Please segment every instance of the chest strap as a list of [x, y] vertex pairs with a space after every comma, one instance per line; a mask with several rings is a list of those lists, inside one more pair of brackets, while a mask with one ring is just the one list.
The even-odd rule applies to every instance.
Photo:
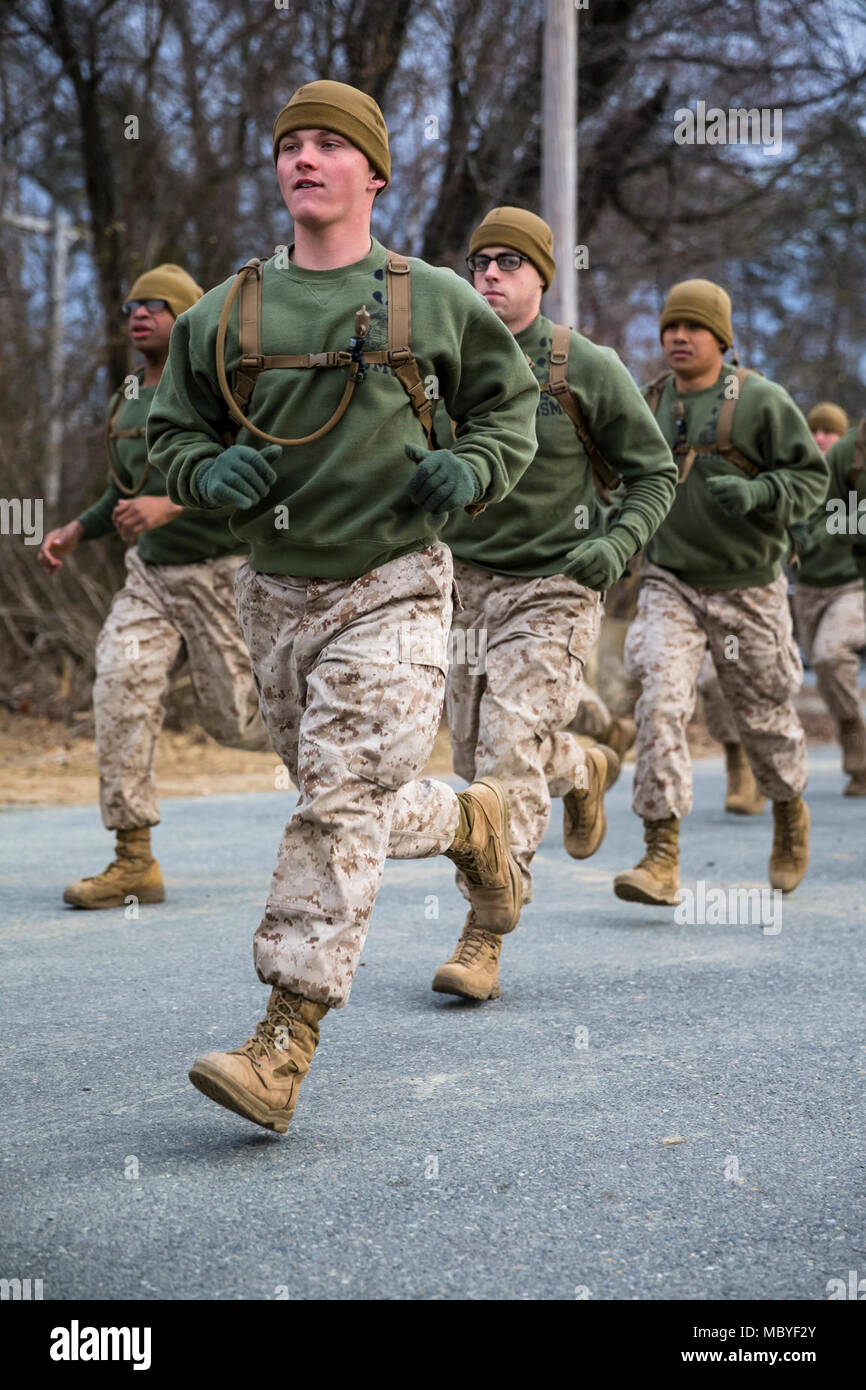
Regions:
[[[309, 444], [330, 432], [346, 412], [356, 386], [362, 383], [370, 364], [386, 364], [391, 366], [409, 398], [410, 404], [423, 429], [429, 448], [436, 448], [433, 432], [433, 402], [426, 396], [416, 360], [411, 350], [411, 308], [410, 267], [407, 259], [388, 251], [386, 264], [389, 349], [367, 350], [363, 347], [370, 321], [365, 305], [355, 313], [355, 331], [348, 350], [301, 354], [263, 355], [261, 326], [263, 262], [255, 257], [240, 269], [224, 303], [218, 324], [215, 355], [219, 386], [232, 421], [265, 441], [285, 447]], [[348, 374], [344, 390], [333, 416], [315, 431], [303, 437], [283, 438], [267, 433], [254, 424], [246, 415], [260, 371], [275, 369], [314, 369], [343, 368]], [[229, 386], [226, 370], [225, 343], [230, 312], [237, 297], [238, 301], [238, 341], [240, 357], [233, 390]]]
[[[676, 437], [671, 451], [678, 466], [678, 483], [684, 483], [696, 457], [717, 455], [732, 462], [752, 479], [765, 470], [732, 445], [732, 429], [735, 412], [741, 390], [746, 379], [755, 370], [736, 366], [731, 370], [738, 383], [737, 395], [723, 398], [716, 425], [716, 439], [711, 443], [689, 441], [686, 437], [685, 406], [680, 398], [673, 403], [673, 414], [676, 425]], [[673, 378], [673, 373], [669, 371], [662, 374], [644, 388], [643, 395], [653, 414], [656, 415], [666, 383]]]

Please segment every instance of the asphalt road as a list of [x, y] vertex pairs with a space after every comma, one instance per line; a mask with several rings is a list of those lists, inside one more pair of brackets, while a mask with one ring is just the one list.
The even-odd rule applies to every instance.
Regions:
[[[126, 921], [122, 910], [87, 914], [61, 905], [64, 883], [107, 863], [110, 845], [93, 806], [0, 812], [5, 1119], [0, 1277], [43, 1278], [45, 1299], [135, 1298], [236, 1299], [825, 1299], [828, 1279], [866, 1272], [864, 1225], [863, 850], [866, 803], [842, 799], [837, 753], [821, 747], [812, 759], [813, 867], [797, 894], [785, 900], [780, 932], [756, 924], [678, 925], [669, 910], [623, 905], [612, 896], [611, 876], [639, 856], [640, 827], [629, 806], [630, 767], [610, 794], [608, 837], [595, 859], [578, 865], [562, 849], [559, 805], [537, 862], [537, 896], [503, 949], [503, 1000], [478, 1006], [431, 993], [431, 975], [453, 948], [464, 914], [445, 859], [389, 864], [350, 1004], [322, 1022], [322, 1040], [287, 1137], [272, 1135], [215, 1106], [188, 1084], [187, 1067], [205, 1049], [239, 1046], [261, 1014], [267, 993], [252, 971], [251, 945], [291, 793], [166, 801], [155, 843], [169, 889], [168, 901]], [[722, 762], [709, 759], [696, 767], [696, 806], [682, 833], [683, 884], [764, 885], [771, 816], [743, 820], [722, 813]]]

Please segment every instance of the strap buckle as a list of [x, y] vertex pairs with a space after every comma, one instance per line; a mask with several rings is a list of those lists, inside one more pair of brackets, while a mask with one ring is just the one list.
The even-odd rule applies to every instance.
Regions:
[[240, 359], [239, 366], [242, 369], [248, 369], [263, 370], [264, 358], [262, 354], [243, 354]]

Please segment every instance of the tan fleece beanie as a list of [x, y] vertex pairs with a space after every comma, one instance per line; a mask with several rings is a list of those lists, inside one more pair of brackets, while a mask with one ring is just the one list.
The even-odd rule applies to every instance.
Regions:
[[276, 118], [273, 134], [273, 157], [276, 165], [280, 139], [288, 132], [299, 129], [324, 129], [342, 135], [363, 152], [379, 175], [390, 181], [391, 167], [387, 128], [380, 107], [369, 95], [350, 85], [330, 80], [321, 80], [306, 84], [297, 90]]
[[849, 419], [846, 412], [840, 407], [830, 402], [820, 402], [811, 409], [807, 416], [807, 422], [812, 433], [819, 430], [829, 433], [835, 433], [841, 436], [847, 433], [849, 429]]
[[550, 288], [555, 274], [554, 243], [552, 230], [544, 220], [528, 210], [511, 206], [502, 206], [491, 210], [471, 234], [469, 249], [470, 256], [485, 246], [506, 246], [523, 253], [530, 259], [543, 279], [545, 291]]
[[141, 274], [134, 282], [126, 297], [126, 301], [163, 298], [168, 304], [175, 318], [199, 300], [204, 292], [188, 273], [179, 266], [171, 263], [164, 263]]
[[730, 297], [724, 289], [713, 282], [702, 279], [692, 279], [675, 284], [668, 293], [659, 322], [660, 339], [666, 327], [681, 320], [692, 321], [710, 330], [727, 350], [733, 345], [733, 335]]

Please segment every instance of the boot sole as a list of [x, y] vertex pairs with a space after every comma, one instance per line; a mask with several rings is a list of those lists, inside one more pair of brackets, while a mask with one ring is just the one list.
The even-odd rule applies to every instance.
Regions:
[[745, 805], [740, 804], [736, 805], [725, 803], [725, 811], [730, 814], [743, 815], [757, 815], [762, 814], [766, 806], [766, 799], [763, 799], [760, 805], [753, 804]]
[[440, 972], [434, 978], [432, 986], [433, 992], [465, 997], [478, 1001], [483, 1001], [501, 998], [502, 994], [501, 986], [497, 983], [488, 991], [476, 989], [454, 977], [445, 975]]
[[636, 885], [628, 882], [620, 882], [614, 880], [614, 893], [620, 900], [655, 906], [677, 906], [680, 902], [680, 894], [675, 898], [670, 898], [655, 896]]
[[507, 927], [490, 926], [479, 919], [478, 924], [488, 930], [500, 935], [510, 934], [516, 927], [520, 917], [523, 901], [523, 881], [519, 865], [512, 855], [510, 845], [510, 811], [508, 798], [503, 786], [497, 779], [482, 777], [478, 781], [493, 790], [499, 803], [503, 821], [502, 837], [512, 890], [516, 905], [512, 919]]
[[83, 901], [73, 895], [69, 889], [64, 890], [62, 901], [68, 904], [81, 909], [98, 910], [126, 906], [128, 897], [135, 897], [138, 903], [151, 904], [165, 901], [165, 891], [164, 887], [150, 889], [140, 893], [136, 893], [130, 890], [123, 894], [107, 900], [96, 902]]
[[272, 1131], [283, 1134], [287, 1132], [291, 1117], [287, 1118], [283, 1112], [276, 1112], [254, 1098], [247, 1091], [217, 1069], [206, 1063], [195, 1063], [189, 1073], [189, 1079], [195, 1088], [210, 1099], [243, 1118]]

